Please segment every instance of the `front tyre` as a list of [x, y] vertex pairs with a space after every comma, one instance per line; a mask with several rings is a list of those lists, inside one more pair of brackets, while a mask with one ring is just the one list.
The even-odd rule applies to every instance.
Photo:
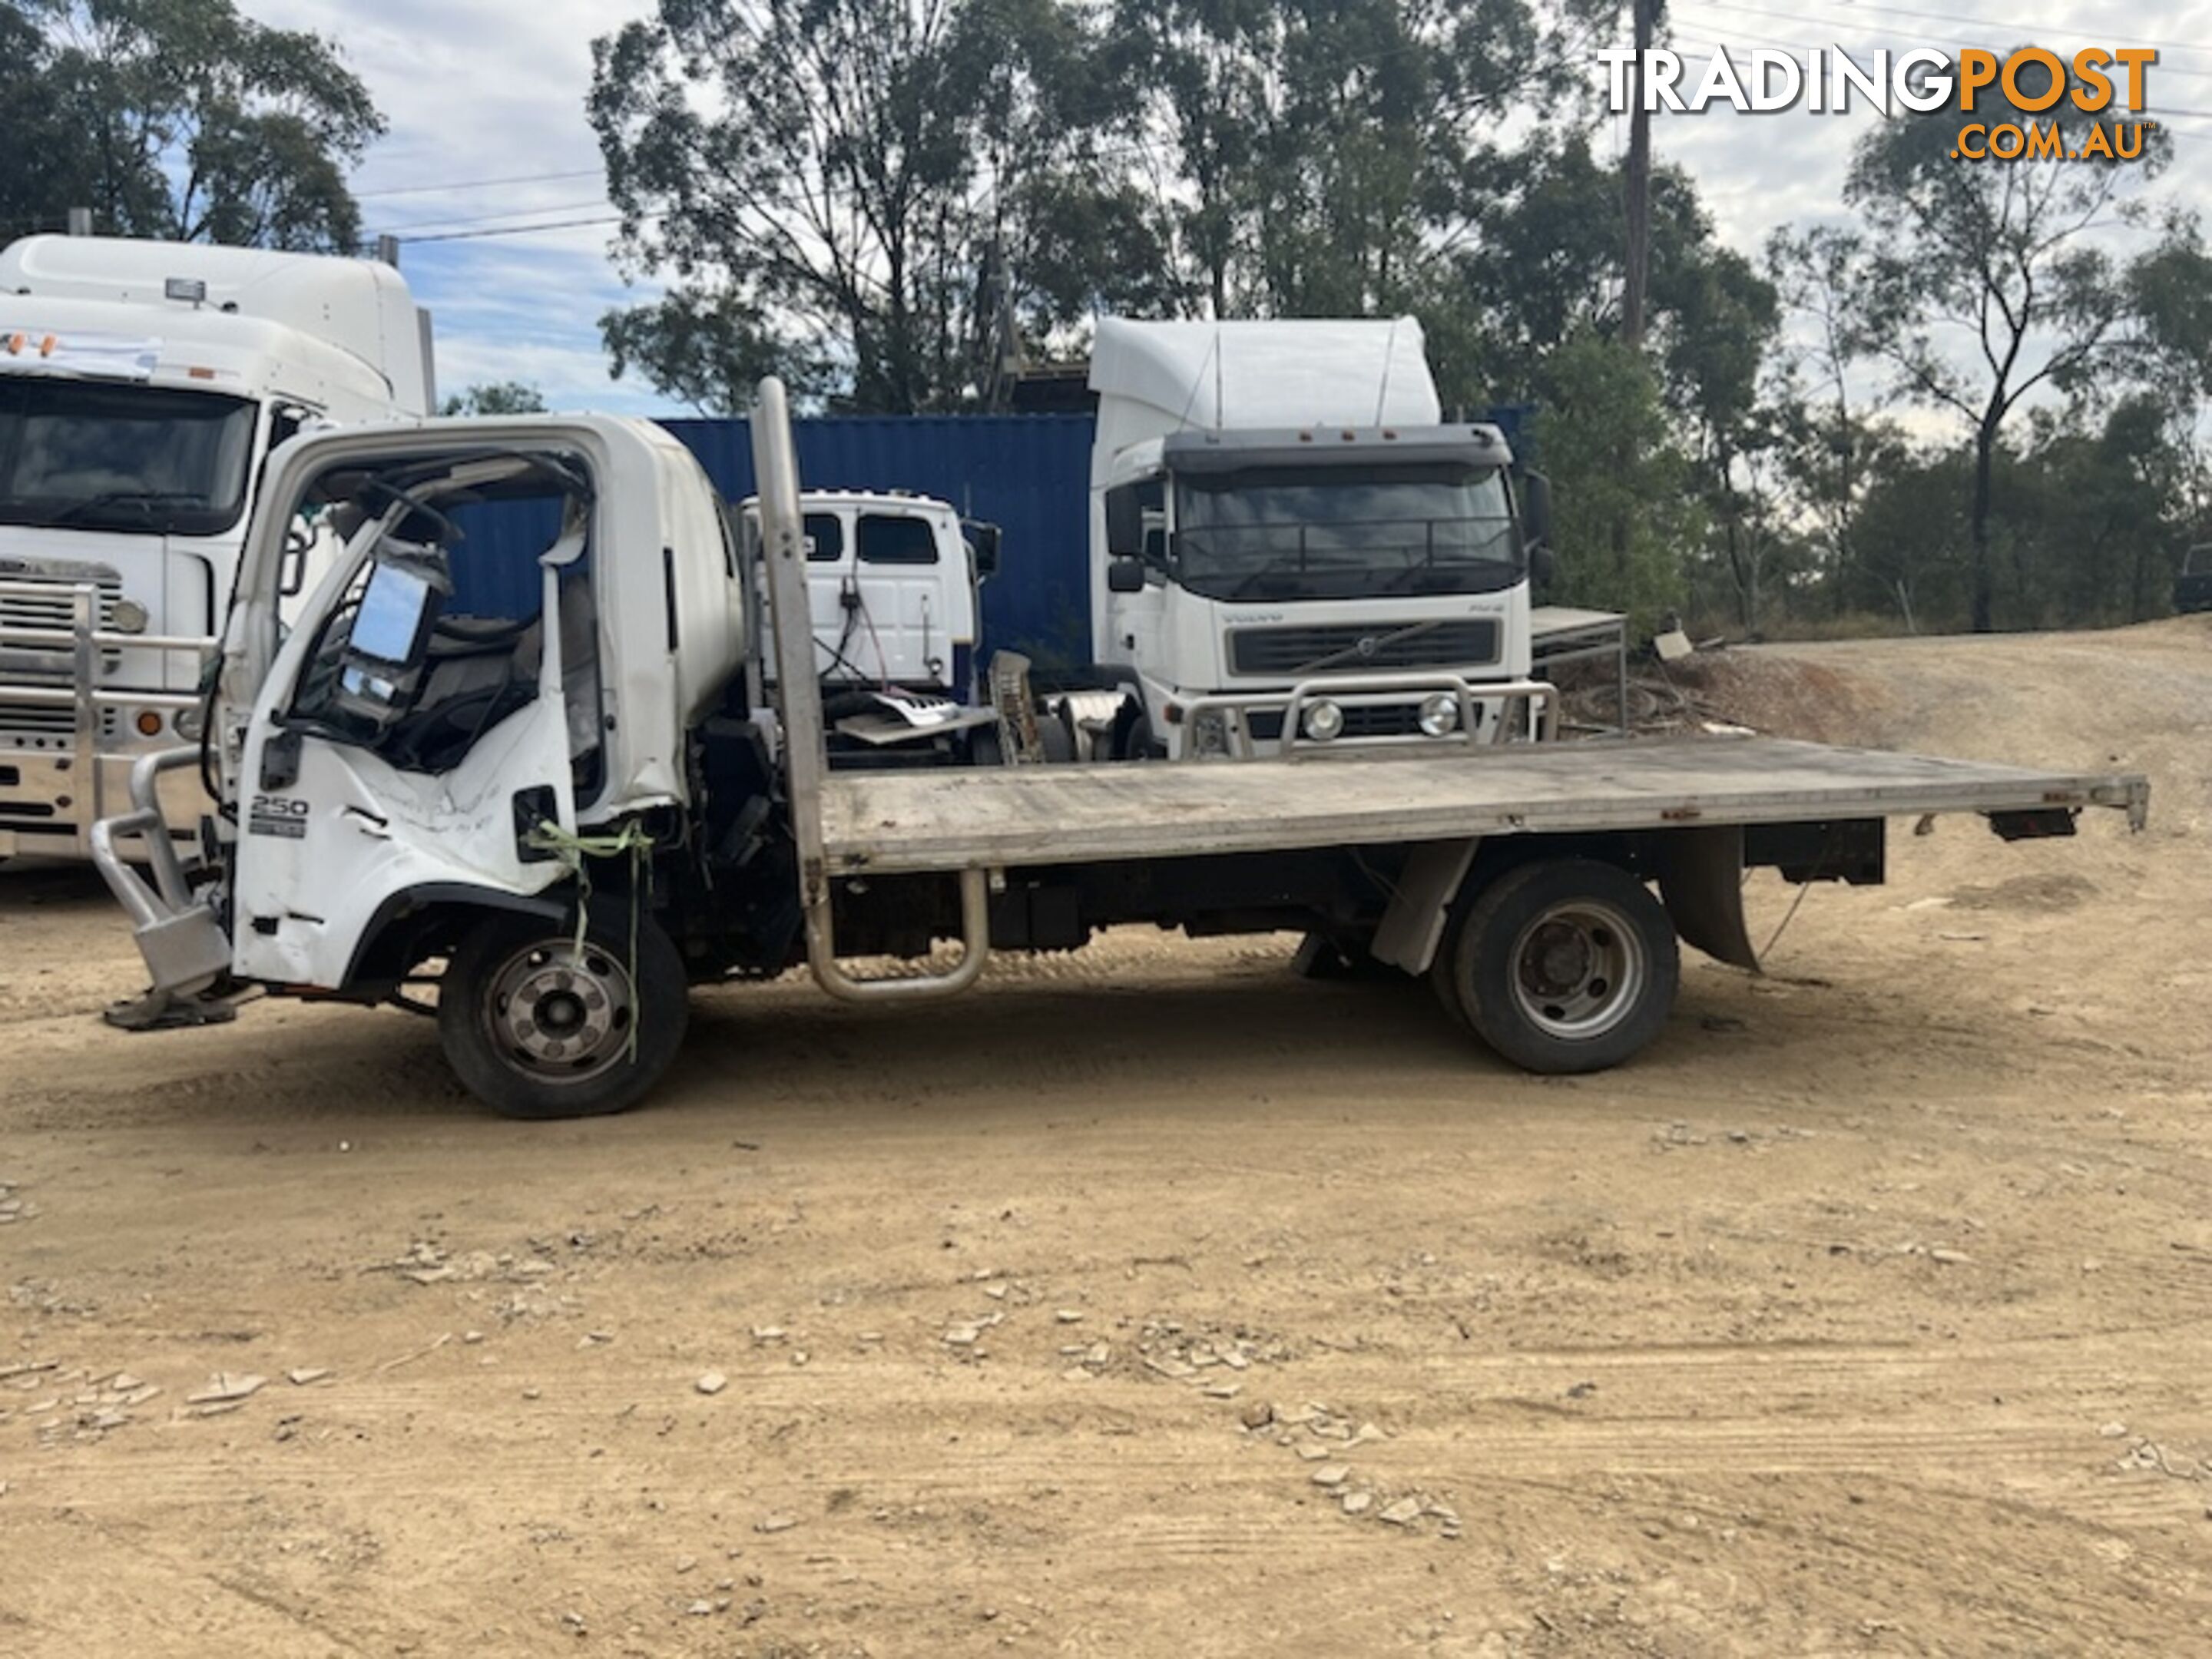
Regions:
[[1658, 1036], [1671, 1012], [1679, 985], [1679, 949], [1672, 924], [1663, 906], [1639, 880], [1616, 866], [1591, 860], [1568, 859], [1528, 864], [1503, 873], [1474, 898], [1438, 960], [1439, 990], [1480, 1036], [1503, 1057], [1531, 1072], [1549, 1074], [1591, 1073], [1632, 1058]]
[[657, 1083], [680, 1047], [689, 1019], [688, 987], [682, 958], [665, 933], [650, 915], [636, 916], [634, 957], [631, 915], [626, 905], [594, 906], [580, 949], [573, 925], [503, 913], [489, 915], [468, 933], [449, 962], [439, 997], [439, 1032], [447, 1060], [467, 1089], [506, 1117], [541, 1121], [609, 1115], [633, 1106]]

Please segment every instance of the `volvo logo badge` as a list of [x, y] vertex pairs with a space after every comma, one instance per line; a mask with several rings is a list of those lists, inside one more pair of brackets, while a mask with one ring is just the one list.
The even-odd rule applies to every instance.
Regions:
[[1375, 636], [1370, 635], [1360, 638], [1356, 647], [1358, 655], [1364, 659], [1370, 659], [1374, 658], [1380, 647], [1380, 641]]

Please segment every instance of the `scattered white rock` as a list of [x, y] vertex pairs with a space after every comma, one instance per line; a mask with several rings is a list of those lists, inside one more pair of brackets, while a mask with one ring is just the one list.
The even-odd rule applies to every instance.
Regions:
[[695, 1389], [700, 1394], [710, 1396], [722, 1392], [727, 1385], [727, 1379], [721, 1372], [710, 1370], [701, 1375], [695, 1382]]
[[194, 1406], [243, 1401], [265, 1385], [266, 1379], [259, 1375], [217, 1373], [209, 1387], [186, 1396], [186, 1404]]
[[1422, 1506], [1419, 1498], [1407, 1498], [1398, 1500], [1378, 1511], [1378, 1518], [1386, 1523], [1400, 1526], [1410, 1526], [1420, 1514]]
[[774, 1513], [765, 1516], [756, 1524], [755, 1531], [763, 1534], [776, 1534], [792, 1529], [799, 1524], [797, 1517], [783, 1513]]
[[285, 1374], [289, 1382], [295, 1386], [307, 1386], [330, 1377], [332, 1373], [327, 1367], [298, 1367], [289, 1370]]
[[1349, 1516], [1358, 1516], [1366, 1513], [1373, 1505], [1373, 1494], [1364, 1491], [1346, 1492], [1341, 1498], [1341, 1507], [1344, 1513]]
[[1059, 1323], [1072, 1323], [1079, 1322], [1085, 1316], [1080, 1310], [1068, 1309], [1060, 1309], [1055, 1310], [1054, 1317]]
[[1347, 1466], [1338, 1463], [1326, 1464], [1314, 1471], [1310, 1478], [1314, 1485], [1328, 1487], [1340, 1486], [1348, 1480], [1351, 1471]]
[[1929, 1259], [1939, 1263], [1955, 1265], [1969, 1264], [1972, 1258], [1965, 1252], [1948, 1247], [1938, 1247], [1930, 1249], [1928, 1253]]

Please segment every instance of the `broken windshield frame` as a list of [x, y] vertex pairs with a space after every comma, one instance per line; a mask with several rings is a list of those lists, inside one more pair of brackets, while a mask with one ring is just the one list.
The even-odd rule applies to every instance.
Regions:
[[1477, 593], [1506, 589], [1525, 579], [1526, 558], [1501, 468], [1440, 465], [1269, 469], [1178, 477], [1176, 485], [1175, 580], [1186, 589], [1212, 599], [1361, 598], [1395, 594]]

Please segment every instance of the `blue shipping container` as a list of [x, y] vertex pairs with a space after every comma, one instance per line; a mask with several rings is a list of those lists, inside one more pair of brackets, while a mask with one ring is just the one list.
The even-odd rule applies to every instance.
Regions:
[[[1095, 421], [1087, 414], [824, 417], [795, 422], [795, 441], [803, 489], [907, 491], [945, 500], [964, 516], [999, 525], [1003, 532], [1000, 568], [982, 589], [984, 647], [1023, 651], [1045, 672], [1077, 668], [1091, 662], [1087, 564], [1089, 464]], [[550, 507], [517, 507], [462, 514], [470, 552], [456, 562], [457, 607], [484, 615], [529, 616], [538, 604], [535, 556], [550, 540], [556, 522]], [[734, 502], [754, 492], [749, 422], [736, 419], [670, 419], [662, 423], [696, 454], [722, 495]], [[1513, 405], [1490, 412], [1517, 447], [1529, 441], [1534, 405]]]

